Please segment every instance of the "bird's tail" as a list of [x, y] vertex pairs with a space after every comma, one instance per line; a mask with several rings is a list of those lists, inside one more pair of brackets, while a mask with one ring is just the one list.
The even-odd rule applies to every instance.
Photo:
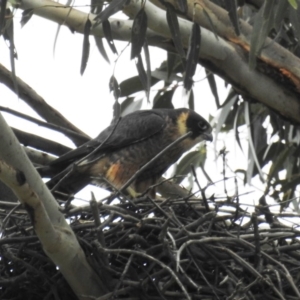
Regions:
[[86, 186], [89, 182], [88, 178], [87, 178], [73, 166], [71, 166], [61, 171], [51, 166], [48, 166], [37, 169], [41, 176], [45, 178], [49, 177], [51, 178], [46, 184], [54, 196], [62, 200], [67, 200]]

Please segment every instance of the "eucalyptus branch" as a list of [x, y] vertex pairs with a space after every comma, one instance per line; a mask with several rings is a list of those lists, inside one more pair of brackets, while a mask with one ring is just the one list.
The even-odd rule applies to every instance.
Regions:
[[[38, 114], [47, 121], [49, 122], [68, 129], [73, 131], [88, 138], [89, 137], [71, 123], [59, 112], [52, 107], [26, 83], [18, 77], [15, 78], [18, 88], [19, 92], [18, 96], [23, 100]], [[6, 85], [10, 89], [15, 92], [14, 82], [12, 73], [0, 64], [0, 82]], [[69, 136], [72, 141], [77, 145], [82, 144], [82, 139], [77, 140], [77, 137], [73, 136]]]
[[[35, 231], [43, 246], [44, 251], [59, 268], [74, 291], [80, 299], [87, 299], [81, 295], [88, 294], [95, 297], [100, 296], [106, 291], [98, 277], [90, 267], [74, 233], [59, 210], [59, 206], [33, 166], [11, 130], [0, 113], [0, 179], [13, 190], [19, 199], [24, 205], [30, 215]], [[81, 281], [82, 276], [90, 279], [88, 283]]]

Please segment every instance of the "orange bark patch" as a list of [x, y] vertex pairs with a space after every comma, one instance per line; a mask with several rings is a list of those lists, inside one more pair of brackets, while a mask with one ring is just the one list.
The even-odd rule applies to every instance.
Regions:
[[298, 91], [299, 93], [300, 91], [300, 82], [299, 78], [298, 78], [292, 73], [288, 70], [283, 68], [280, 68], [281, 73], [285, 75], [287, 77], [293, 82], [296, 87]]

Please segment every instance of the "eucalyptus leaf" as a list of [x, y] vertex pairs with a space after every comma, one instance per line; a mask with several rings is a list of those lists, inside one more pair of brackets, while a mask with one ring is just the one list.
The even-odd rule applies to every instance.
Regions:
[[272, 27], [274, 20], [274, 7], [275, 1], [264, 1], [263, 5], [260, 9], [256, 16], [251, 36], [251, 40], [250, 44], [251, 44], [249, 56], [249, 65], [250, 69], [254, 69], [256, 65], [256, 57], [259, 56], [270, 30]]
[[139, 77], [142, 84], [144, 90], [147, 91], [147, 77], [144, 67], [142, 59], [140, 54], [139, 54], [136, 62], [136, 66], [138, 71]]
[[298, 7], [298, 5], [297, 0], [288, 0], [289, 4], [296, 10]]
[[274, 9], [274, 26], [277, 31], [279, 31], [280, 27], [282, 26], [282, 22], [287, 13], [289, 5], [287, 1], [276, 1]]
[[87, 20], [85, 24], [84, 31], [83, 47], [82, 54], [80, 72], [80, 73], [82, 76], [86, 68], [89, 56], [90, 48], [89, 36], [91, 27], [91, 22], [88, 17]]
[[145, 58], [146, 64], [146, 73], [147, 79], [146, 90], [146, 94], [147, 102], [149, 103], [150, 92], [151, 84], [151, 65], [149, 49], [147, 41], [147, 39], [145, 39], [144, 46], [143, 46]]
[[120, 117], [121, 113], [121, 106], [119, 102], [118, 103], [118, 99], [116, 99], [114, 104], [113, 107], [113, 116], [114, 120], [118, 119]]
[[242, 152], [244, 152], [242, 147], [239, 135], [238, 126], [238, 120], [241, 110], [242, 112], [243, 106], [241, 106], [243, 105], [239, 106], [235, 115], [234, 119], [233, 132], [234, 130], [235, 139], [238, 144], [238, 145]]
[[114, 97], [116, 101], [117, 101], [120, 96], [121, 90], [120, 92], [120, 88], [118, 82], [115, 77], [116, 76], [112, 75], [109, 82], [109, 86], [110, 92], [113, 92]]
[[216, 148], [217, 139], [219, 132], [220, 134], [221, 129], [225, 122], [230, 112], [232, 107], [234, 104], [238, 99], [237, 93], [236, 95], [235, 92], [230, 92], [225, 102], [222, 106], [219, 117], [217, 118], [217, 122], [215, 132], [215, 141], [214, 139], [215, 146], [215, 150]]
[[124, 8], [129, 1], [130, 0], [112, 0], [108, 6], [95, 17], [95, 19], [96, 23], [100, 23], [106, 20], [111, 16]]
[[196, 169], [200, 164], [204, 164], [204, 163], [206, 159], [206, 151], [192, 151], [185, 155], [178, 164], [176, 169], [175, 176], [175, 182], [178, 183], [182, 182], [186, 175], [187, 176], [191, 171], [191, 165], [193, 165]]
[[103, 58], [110, 64], [110, 61], [106, 51], [104, 47], [103, 41], [101, 37], [95, 36], [94, 35], [95, 42], [98, 49]]
[[[55, 51], [58, 38], [60, 30], [62, 25], [60, 24], [58, 24], [55, 35], [53, 46], [53, 56], [55, 53]], [[67, 0], [66, 5], [67, 6], [71, 6], [73, 1], [74, 0]], [[65, 17], [65, 19], [68, 18], [68, 17], [71, 12], [71, 11], [70, 9]], [[22, 21], [21, 22], [22, 24]]]
[[152, 76], [158, 79], [163, 80], [167, 83], [172, 83], [174, 81], [180, 82], [182, 81], [182, 77], [178, 76], [175, 72], [170, 75], [170, 77], [168, 77], [168, 75], [167, 71], [162, 71], [158, 69], [152, 71]]
[[[22, 12], [22, 17], [20, 23], [21, 23], [21, 27], [25, 27], [23, 26], [30, 20], [33, 15], [34, 11], [33, 9], [27, 9]], [[1, 31], [1, 18], [0, 20], [0, 33]], [[1, 17], [1, 13], [0, 15]]]
[[177, 58], [178, 58], [180, 57], [176, 54], [169, 52], [167, 54], [167, 72], [168, 70], [167, 74], [168, 78], [170, 77], [174, 69], [176, 62], [177, 62]]
[[220, 107], [220, 103], [217, 88], [216, 82], [213, 73], [206, 69], [205, 70], [206, 74], [209, 85], [212, 93], [215, 99], [215, 102], [218, 110]]
[[107, 41], [110, 48], [114, 54], [118, 54], [117, 50], [114, 43], [111, 31], [110, 22], [108, 20], [104, 20], [102, 24], [103, 30], [104, 35]]
[[6, 10], [7, 0], [1, 0], [0, 3], [0, 37], [2, 33], [5, 25], [5, 20]]
[[175, 0], [175, 2], [176, 2], [181, 13], [185, 14], [187, 13], [188, 7], [187, 0]]
[[132, 59], [139, 56], [140, 54], [145, 41], [147, 28], [147, 15], [144, 9], [144, 7], [142, 7], [137, 14], [134, 19], [131, 32], [131, 59]]
[[239, 19], [237, 13], [237, 5], [236, 0], [227, 0], [223, 2], [228, 12], [230, 19], [235, 31], [236, 35], [240, 36]]
[[192, 88], [190, 91], [188, 102], [188, 105], [189, 109], [194, 110], [195, 110], [195, 105], [194, 92]]
[[100, 14], [103, 8], [103, 6], [104, 0], [91, 0], [91, 13], [96, 14], [96, 15]]
[[286, 146], [280, 154], [276, 157], [274, 157], [274, 161], [273, 161], [272, 165], [268, 174], [268, 185], [269, 185], [271, 180], [275, 174], [276, 174], [281, 170], [283, 169], [283, 165], [288, 156], [293, 154], [292, 153], [294, 152], [295, 148], [291, 146]]
[[298, 40], [298, 48], [300, 44], [300, 6], [298, 6], [297, 9], [295, 9], [291, 7], [289, 9], [289, 17], [290, 21], [292, 24], [293, 25], [295, 34]]
[[[14, 27], [13, 18], [8, 19], [6, 22], [5, 30], [3, 34], [4, 39], [8, 41], [9, 43], [10, 60], [12, 77], [13, 82], [15, 91], [16, 94], [19, 95], [19, 89], [17, 81], [15, 65], [15, 59], [17, 59], [17, 53], [14, 42]], [[12, 12], [10, 10], [6, 10], [10, 13]]]
[[167, 8], [166, 14], [167, 20], [170, 30], [172, 38], [173, 41], [178, 54], [183, 60], [184, 62], [185, 60], [185, 55], [186, 55], [182, 44], [182, 40], [180, 30], [178, 19], [177, 15], [172, 5], [168, 3], [166, 4], [165, 4]]
[[296, 174], [289, 180], [285, 180], [280, 182], [282, 186], [281, 189], [282, 192], [285, 192], [298, 186], [300, 182], [300, 174]]
[[190, 37], [189, 46], [187, 56], [187, 60], [184, 79], [184, 86], [186, 90], [190, 90], [193, 84], [193, 77], [195, 73], [199, 58], [200, 51], [201, 35], [200, 28], [198, 24], [194, 22], [193, 25], [192, 29], [192, 33]]
[[255, 150], [256, 153], [259, 153], [262, 149], [266, 149], [267, 147], [267, 135], [266, 130], [263, 126], [263, 123], [265, 119], [265, 115], [262, 113], [256, 113], [252, 119], [251, 126], [252, 137]]
[[[260, 176], [261, 181], [263, 182], [265, 181], [263, 175], [263, 173], [256, 154], [254, 144], [252, 137], [251, 126], [250, 116], [250, 112], [249, 103], [247, 102], [245, 102], [245, 119], [248, 130], [248, 131], [249, 151], [248, 156], [249, 167], [248, 168], [249, 172], [251, 170], [250, 167], [251, 165], [252, 170], [253, 170], [254, 162], [258, 170], [258, 172]], [[252, 173], [253, 171], [252, 171], [247, 174], [248, 176], [248, 182], [250, 185], [250, 181], [252, 177]]]
[[[125, 97], [141, 91], [144, 89], [140, 79], [139, 76], [135, 76], [130, 78], [129, 78], [120, 83], [120, 87], [121, 91], [120, 97]], [[156, 78], [152, 76], [151, 79], [151, 84], [153, 85], [157, 83], [157, 82], [161, 80]]]

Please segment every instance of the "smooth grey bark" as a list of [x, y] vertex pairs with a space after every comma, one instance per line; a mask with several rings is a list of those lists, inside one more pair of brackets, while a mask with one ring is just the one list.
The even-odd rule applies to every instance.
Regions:
[[[30, 213], [35, 231], [43, 246], [44, 251], [60, 270], [79, 299], [89, 299], [98, 297], [106, 293], [106, 291], [97, 275], [90, 266], [87, 261], [84, 253], [80, 246], [74, 233], [69, 226], [60, 210], [56, 201], [46, 186], [33, 166], [11, 130], [0, 113], [0, 179], [13, 188], [14, 192]], [[26, 180], [23, 183], [23, 174]]]

